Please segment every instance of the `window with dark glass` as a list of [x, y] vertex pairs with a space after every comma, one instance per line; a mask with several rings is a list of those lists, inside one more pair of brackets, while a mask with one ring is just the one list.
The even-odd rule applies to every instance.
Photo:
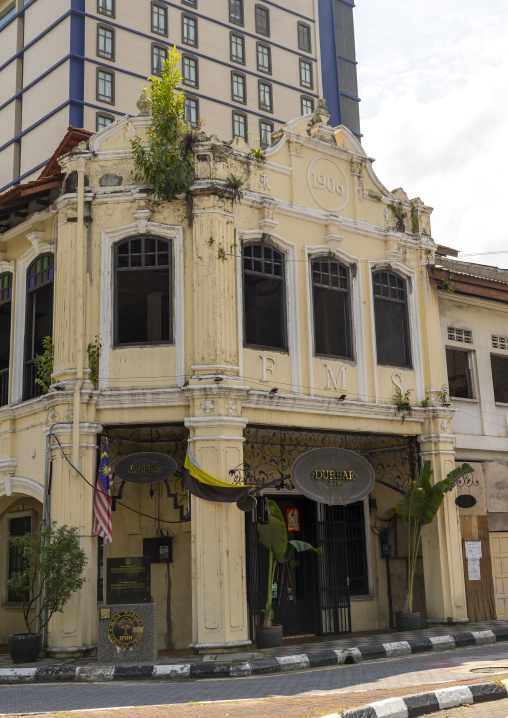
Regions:
[[410, 341], [408, 315], [406, 281], [391, 271], [380, 271], [373, 274], [374, 294], [374, 307], [378, 363], [403, 367], [411, 365]]
[[235, 138], [240, 137], [247, 141], [247, 117], [242, 113], [233, 112], [233, 137]]
[[491, 364], [495, 402], [504, 403], [508, 403], [508, 357], [499, 355], [491, 354]]
[[257, 65], [258, 71], [264, 72], [271, 73], [271, 51], [269, 46], [259, 43], [257, 45]]
[[0, 274], [0, 406], [6, 405], [8, 401], [9, 375], [11, 335], [12, 302], [13, 280], [13, 274], [7, 272]]
[[260, 5], [256, 5], [255, 12], [256, 32], [263, 35], [270, 36], [269, 11], [266, 7]]
[[182, 3], [193, 7], [197, 7], [197, 0], [182, 0]]
[[244, 339], [246, 345], [258, 346], [276, 349], [287, 349], [285, 310], [285, 299], [284, 258], [282, 253], [266, 243], [255, 243], [244, 246], [243, 251], [244, 316]]
[[148, 236], [140, 236], [124, 240], [115, 245], [115, 345], [170, 343], [172, 339], [171, 240]]
[[311, 114], [314, 112], [314, 102], [312, 98], [304, 97], [302, 96], [301, 100], [302, 114], [302, 115]]
[[36, 356], [44, 353], [43, 341], [47, 337], [52, 337], [53, 331], [53, 296], [54, 262], [53, 254], [49, 253], [38, 257], [32, 262], [27, 271], [27, 289], [25, 335], [23, 399], [30, 399], [42, 394], [42, 387], [34, 381], [37, 377], [35, 363]]
[[259, 81], [259, 109], [271, 112], [273, 111], [272, 102], [272, 85], [269, 83]]
[[195, 126], [198, 124], [199, 116], [198, 100], [193, 98], [186, 97], [184, 101], [184, 112], [185, 118], [191, 125]]
[[115, 0], [98, 0], [97, 8], [97, 12], [111, 17], [115, 16]]
[[97, 71], [97, 100], [108, 103], [114, 104], [114, 74], [98, 68]]
[[299, 49], [309, 52], [311, 51], [311, 31], [309, 25], [298, 21], [298, 45]]
[[189, 45], [197, 47], [198, 43], [198, 38], [197, 19], [191, 16], [183, 15], [182, 20], [182, 42]]
[[448, 378], [449, 393], [450, 397], [461, 398], [473, 398], [473, 389], [471, 369], [471, 356], [470, 352], [446, 348], [446, 358]]
[[97, 32], [97, 55], [106, 59], [114, 60], [114, 31], [110, 28], [99, 25]]
[[97, 131], [100, 131], [114, 122], [116, 118], [112, 117], [114, 116], [97, 113], [96, 126]]
[[262, 148], [264, 149], [271, 146], [271, 136], [274, 130], [274, 126], [273, 123], [260, 120], [260, 143]]
[[[21, 514], [18, 516], [12, 516], [7, 519], [8, 523], [8, 535], [13, 536], [21, 536], [32, 532], [32, 518], [31, 514]], [[23, 570], [24, 564], [24, 560], [22, 550], [14, 546], [9, 541], [7, 563], [7, 580], [11, 578], [14, 574]], [[7, 601], [11, 603], [21, 603], [27, 600], [29, 596], [23, 593], [22, 594], [11, 591], [7, 592]]]
[[230, 22], [237, 24], [243, 25], [244, 20], [243, 17], [243, 0], [229, 0], [229, 16]]
[[301, 86], [306, 87], [312, 89], [313, 85], [312, 72], [312, 66], [310, 62], [302, 59], [300, 59], [300, 82]]
[[353, 358], [351, 335], [350, 295], [350, 277], [349, 269], [337, 261], [330, 259], [314, 259], [312, 265], [313, 305], [315, 353], [330, 356], [346, 358]]
[[198, 88], [198, 62], [197, 58], [185, 55], [182, 58], [182, 67], [183, 71], [182, 74], [183, 78], [182, 80], [183, 84], [193, 87]]
[[246, 95], [246, 77], [242, 74], [232, 72], [232, 99], [237, 102], [246, 103], [247, 98]]
[[152, 74], [157, 75], [161, 77], [165, 61], [168, 57], [168, 52], [166, 48], [161, 46], [156, 45], [152, 45]]
[[168, 35], [168, 16], [167, 7], [163, 5], [159, 5], [158, 3], [152, 1], [152, 32], [155, 33], [166, 36]]
[[238, 63], [245, 64], [245, 48], [244, 37], [231, 32], [231, 60]]

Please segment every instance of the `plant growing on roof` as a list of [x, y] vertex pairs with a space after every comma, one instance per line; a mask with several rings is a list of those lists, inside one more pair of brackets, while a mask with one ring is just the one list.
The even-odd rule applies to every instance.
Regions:
[[43, 353], [35, 355], [35, 365], [36, 373], [35, 384], [41, 386], [43, 393], [47, 393], [51, 382], [51, 376], [53, 372], [54, 358], [54, 344], [51, 336], [46, 336], [42, 339]]
[[163, 64], [161, 77], [150, 77], [151, 85], [147, 93], [152, 104], [152, 125], [148, 131], [146, 144], [138, 136], [131, 140], [134, 162], [135, 178], [153, 185], [155, 195], [157, 199], [170, 201], [178, 194], [187, 190], [194, 180], [194, 165], [192, 149], [195, 141], [195, 133], [184, 117], [184, 94], [177, 89], [182, 77], [178, 65], [180, 56], [174, 48]]
[[470, 465], [465, 463], [451, 471], [444, 479], [433, 484], [431, 482], [432, 470], [430, 461], [424, 460], [421, 465], [418, 479], [411, 481], [403, 499], [396, 506], [397, 513], [402, 519], [408, 530], [408, 587], [406, 600], [403, 613], [408, 614], [414, 612], [414, 582], [418, 555], [421, 539], [422, 527], [431, 523], [436, 515], [443, 501], [445, 494], [453, 489], [461, 477], [474, 471]]
[[401, 419], [403, 423], [407, 415], [411, 415], [412, 407], [410, 401], [410, 397], [413, 391], [410, 389], [403, 393], [398, 386], [394, 391], [393, 397], [393, 401], [396, 407], [396, 411], [401, 414]]

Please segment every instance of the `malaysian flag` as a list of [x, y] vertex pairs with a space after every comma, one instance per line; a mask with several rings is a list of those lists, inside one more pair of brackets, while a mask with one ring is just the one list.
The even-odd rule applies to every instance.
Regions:
[[109, 462], [108, 446], [106, 438], [104, 449], [101, 456], [95, 492], [94, 503], [94, 517], [92, 533], [103, 538], [106, 543], [112, 543], [112, 525], [111, 506], [110, 489], [112, 474]]

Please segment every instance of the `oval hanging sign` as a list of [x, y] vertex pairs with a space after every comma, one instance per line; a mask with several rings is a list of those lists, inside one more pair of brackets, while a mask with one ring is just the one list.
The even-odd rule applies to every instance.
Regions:
[[123, 457], [116, 464], [114, 468], [115, 475], [122, 480], [138, 484], [150, 484], [160, 482], [169, 478], [177, 471], [177, 464], [173, 458], [164, 454], [153, 452], [141, 452]]
[[301, 493], [317, 502], [330, 505], [347, 505], [363, 499], [373, 489], [375, 482], [374, 472], [370, 464], [361, 455], [349, 450], [334, 447], [311, 449], [299, 457], [292, 466], [291, 477], [294, 485]]
[[465, 509], [471, 508], [476, 505], [477, 501], [475, 497], [467, 494], [463, 494], [456, 497], [455, 502], [458, 507]]

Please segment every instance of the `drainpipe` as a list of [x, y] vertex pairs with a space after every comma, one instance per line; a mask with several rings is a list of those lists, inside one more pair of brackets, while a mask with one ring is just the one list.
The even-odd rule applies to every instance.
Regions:
[[[80, 394], [83, 383], [83, 368], [84, 354], [83, 350], [84, 334], [84, 280], [83, 276], [84, 264], [84, 243], [83, 238], [84, 216], [84, 193], [85, 171], [85, 158], [81, 156], [78, 160], [77, 170], [78, 180], [77, 203], [76, 244], [75, 260], [76, 264], [75, 315], [76, 337], [76, 379], [74, 387], [73, 408], [73, 458], [72, 463], [78, 470], [79, 466], [80, 411]], [[75, 470], [74, 475], [78, 475]]]

